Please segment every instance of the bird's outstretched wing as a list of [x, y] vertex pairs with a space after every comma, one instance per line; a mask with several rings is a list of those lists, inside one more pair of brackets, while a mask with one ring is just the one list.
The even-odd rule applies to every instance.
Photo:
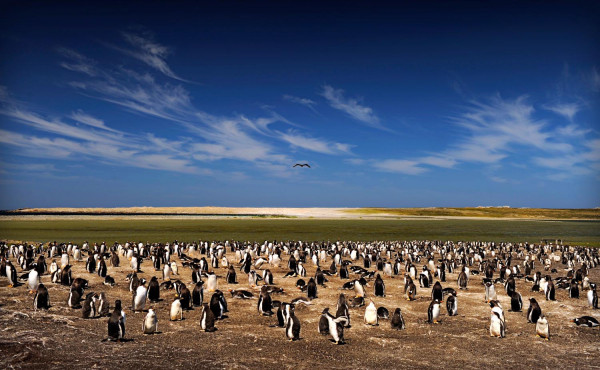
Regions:
[[294, 165], [292, 166], [294, 167], [301, 166], [303, 166], [297, 163]]
[[310, 168], [312, 167], [308, 164], [303, 165], [309, 168]]

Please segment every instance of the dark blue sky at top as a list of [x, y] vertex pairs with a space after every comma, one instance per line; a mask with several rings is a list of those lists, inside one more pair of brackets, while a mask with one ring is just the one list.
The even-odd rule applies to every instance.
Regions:
[[[600, 205], [600, 146], [598, 107], [600, 84], [600, 7], [592, 1], [550, 2], [259, 2], [130, 2], [118, 5], [104, 2], [20, 2], [2, 2], [0, 14], [0, 208], [59, 206], [433, 206], [509, 205], [516, 207], [595, 207]], [[290, 168], [297, 161], [312, 163], [311, 170]]]

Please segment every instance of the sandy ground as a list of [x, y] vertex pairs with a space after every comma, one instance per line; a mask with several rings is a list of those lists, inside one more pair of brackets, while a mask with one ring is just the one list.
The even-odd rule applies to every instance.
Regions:
[[[444, 287], [454, 287], [458, 292], [459, 316], [449, 317], [443, 307], [440, 325], [426, 324], [427, 310], [430, 300], [430, 289], [418, 289], [418, 300], [409, 302], [402, 296], [403, 278], [385, 278], [387, 297], [373, 297], [372, 283], [367, 289], [368, 295], [378, 306], [385, 306], [392, 313], [396, 307], [401, 307], [406, 321], [406, 331], [391, 330], [388, 320], [381, 320], [377, 327], [363, 325], [364, 307], [350, 309], [352, 327], [345, 332], [347, 344], [339, 347], [316, 331], [321, 311], [326, 307], [333, 309], [344, 281], [332, 276], [326, 288], [319, 287], [318, 298], [309, 306], [298, 306], [296, 314], [301, 322], [301, 341], [287, 342], [283, 329], [272, 327], [276, 317], [263, 317], [256, 312], [257, 299], [237, 300], [226, 294], [229, 306], [229, 317], [216, 323], [217, 333], [202, 332], [199, 323], [201, 309], [185, 312], [183, 321], [169, 322], [168, 311], [174, 292], [161, 290], [162, 301], [153, 305], [158, 314], [160, 334], [144, 335], [141, 328], [145, 313], [134, 313], [129, 310], [131, 299], [125, 277], [130, 270], [126, 258], [121, 258], [121, 267], [115, 268], [109, 265], [108, 273], [118, 281], [115, 287], [105, 286], [97, 275], [85, 272], [85, 262], [74, 262], [74, 277], [83, 277], [90, 281], [88, 292], [105, 292], [111, 302], [121, 298], [127, 313], [127, 336], [131, 341], [124, 343], [100, 342], [107, 334], [107, 318], [81, 319], [81, 310], [72, 310], [67, 305], [68, 287], [52, 284], [46, 274], [41, 281], [48, 287], [52, 305], [49, 311], [32, 311], [32, 296], [25, 285], [9, 289], [6, 277], [0, 279], [0, 368], [60, 368], [78, 366], [89, 368], [164, 368], [168, 366], [226, 368], [432, 368], [480, 368], [496, 364], [506, 368], [594, 368], [600, 366], [600, 329], [577, 327], [569, 320], [582, 315], [592, 315], [600, 319], [600, 311], [589, 309], [584, 291], [580, 300], [569, 299], [566, 290], [557, 290], [557, 301], [546, 301], [542, 293], [531, 293], [531, 284], [517, 279], [517, 290], [523, 294], [525, 312], [509, 312], [510, 302], [501, 286], [497, 286], [499, 299], [505, 309], [507, 328], [506, 339], [489, 338], [490, 307], [484, 302], [484, 289], [479, 276], [472, 276], [468, 291], [460, 291], [456, 284], [457, 274], [448, 274]], [[552, 338], [548, 341], [535, 337], [535, 326], [526, 321], [527, 298], [534, 296], [549, 319]], [[295, 286], [296, 278], [282, 278], [287, 268], [271, 268], [275, 276], [275, 284], [285, 289], [285, 294], [273, 295], [273, 299], [288, 301], [304, 295]], [[219, 278], [219, 289], [250, 289], [246, 277], [238, 272], [238, 285], [225, 285], [226, 268], [220, 268], [215, 270]], [[140, 276], [150, 280], [150, 276], [162, 277], [161, 272], [154, 270], [148, 260], [144, 262]], [[181, 266], [181, 262], [176, 258], [181, 279], [192, 289], [190, 270]], [[592, 281], [599, 281], [600, 274], [597, 267], [589, 276]], [[308, 276], [314, 276], [315, 268], [310, 262], [306, 264]], [[554, 277], [564, 274], [563, 265], [555, 264], [559, 271]], [[205, 301], [211, 296], [206, 292]]]

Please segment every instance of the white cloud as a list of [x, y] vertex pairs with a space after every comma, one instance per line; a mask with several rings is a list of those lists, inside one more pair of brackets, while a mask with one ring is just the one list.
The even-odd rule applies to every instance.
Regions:
[[374, 167], [382, 171], [389, 172], [406, 174], [411, 175], [417, 175], [427, 171], [424, 167], [419, 167], [420, 163], [417, 161], [398, 159], [389, 159], [381, 161], [374, 161]]
[[544, 108], [557, 114], [567, 118], [568, 120], [572, 122], [575, 115], [580, 111], [581, 107], [579, 104], [573, 103], [563, 104], [548, 105], [544, 106]]
[[374, 113], [372, 108], [362, 105], [355, 99], [344, 97], [344, 90], [334, 88], [328, 85], [325, 85], [321, 94], [329, 102], [330, 106], [344, 112], [354, 119], [365, 123], [374, 128], [384, 130], [388, 129], [382, 126], [379, 119]]
[[288, 101], [306, 106], [314, 112], [316, 112], [315, 108], [314, 107], [317, 103], [314, 101], [310, 99], [306, 98], [302, 98], [290, 95], [285, 94], [284, 96], [283, 94], [283, 99]]
[[71, 113], [70, 118], [77, 122], [97, 128], [104, 130], [109, 131], [116, 133], [120, 133], [119, 131], [108, 127], [105, 125], [103, 120], [94, 117], [86, 113], [81, 110]]
[[279, 132], [279, 136], [281, 139], [295, 147], [299, 147], [308, 150], [325, 154], [346, 154], [350, 153], [351, 146], [347, 144], [337, 143], [315, 138], [305, 136], [291, 130], [286, 133]]

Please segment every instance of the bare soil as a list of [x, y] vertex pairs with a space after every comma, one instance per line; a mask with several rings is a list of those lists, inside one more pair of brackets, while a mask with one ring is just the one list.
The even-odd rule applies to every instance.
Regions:
[[[484, 301], [484, 289], [479, 276], [471, 276], [468, 291], [459, 290], [456, 282], [457, 274], [448, 274], [443, 287], [452, 287], [458, 291], [458, 316], [448, 317], [444, 305], [440, 324], [426, 324], [431, 289], [418, 289], [418, 300], [409, 302], [402, 296], [403, 277], [385, 278], [387, 297], [373, 297], [372, 283], [367, 289], [368, 298], [372, 298], [377, 306], [385, 306], [392, 314], [396, 307], [401, 307], [406, 321], [406, 330], [392, 331], [388, 320], [381, 320], [376, 327], [363, 325], [364, 307], [350, 309], [352, 327], [345, 332], [347, 344], [338, 346], [316, 331], [321, 310], [329, 306], [333, 311], [344, 281], [331, 276], [326, 288], [319, 287], [317, 299], [309, 306], [298, 305], [296, 315], [301, 322], [301, 340], [289, 343], [282, 328], [273, 327], [276, 317], [263, 317], [257, 313], [257, 299], [239, 300], [226, 293], [229, 309], [228, 318], [217, 322], [218, 332], [206, 333], [200, 329], [200, 308], [185, 312], [183, 321], [170, 322], [167, 315], [175, 292], [160, 290], [163, 301], [152, 305], [158, 314], [160, 334], [142, 335], [142, 323], [145, 313], [134, 313], [129, 310], [131, 298], [125, 278], [130, 269], [126, 258], [121, 258], [121, 268], [108, 267], [108, 273], [118, 282], [116, 287], [105, 286], [99, 276], [85, 272], [85, 262], [74, 262], [73, 277], [82, 277], [90, 281], [90, 288], [85, 292], [105, 292], [112, 304], [116, 298], [122, 300], [127, 316], [127, 343], [101, 342], [107, 336], [107, 318], [81, 319], [81, 310], [72, 310], [66, 305], [69, 287], [52, 284], [48, 275], [42, 276], [42, 282], [48, 287], [52, 306], [48, 311], [34, 311], [27, 284], [10, 289], [6, 278], [0, 279], [0, 368], [63, 368], [67, 367], [128, 369], [180, 367], [221, 368], [435, 368], [480, 368], [494, 366], [505, 368], [592, 368], [600, 366], [600, 328], [576, 327], [570, 320], [586, 314], [600, 318], [600, 312], [589, 307], [583, 291], [581, 299], [569, 299], [566, 290], [557, 290], [557, 301], [546, 301], [542, 293], [531, 292], [531, 283], [517, 279], [517, 290], [523, 295], [524, 312], [509, 312], [510, 302], [501, 285], [497, 285], [498, 297], [505, 310], [507, 326], [506, 339], [489, 337], [490, 308]], [[548, 341], [535, 337], [535, 324], [527, 324], [526, 311], [531, 296], [536, 298], [549, 320], [552, 338]], [[271, 268], [277, 285], [286, 289], [283, 295], [273, 295], [273, 299], [287, 301], [305, 295], [295, 287], [296, 278], [283, 278], [287, 268]], [[226, 268], [216, 269], [220, 289], [251, 289], [236, 265], [239, 285], [225, 285]], [[179, 267], [179, 277], [192, 291], [191, 272], [175, 257]], [[140, 276], [149, 280], [153, 276], [162, 277], [161, 271], [154, 271], [150, 261], [145, 261]], [[591, 270], [590, 281], [599, 281], [600, 275], [598, 268]], [[309, 261], [306, 265], [308, 277], [314, 276], [315, 268]], [[554, 264], [558, 271], [553, 277], [564, 275], [563, 264]], [[211, 295], [205, 292], [205, 302]], [[228, 253], [231, 262], [235, 257]]]

